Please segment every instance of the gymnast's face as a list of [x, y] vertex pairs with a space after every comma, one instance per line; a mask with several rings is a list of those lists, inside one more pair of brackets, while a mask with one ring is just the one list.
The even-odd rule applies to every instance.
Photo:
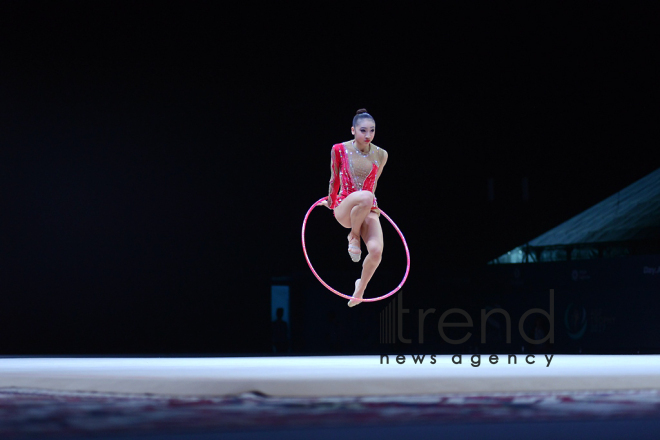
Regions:
[[366, 147], [370, 142], [372, 142], [375, 136], [375, 121], [371, 119], [362, 119], [357, 123], [357, 127], [352, 127], [351, 129], [357, 143]]

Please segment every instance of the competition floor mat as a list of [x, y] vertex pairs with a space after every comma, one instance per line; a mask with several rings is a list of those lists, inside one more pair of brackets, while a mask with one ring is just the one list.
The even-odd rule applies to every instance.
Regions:
[[60, 391], [77, 391], [188, 396], [221, 396], [255, 393], [276, 397], [318, 397], [415, 395], [445, 393], [491, 393], [567, 391], [660, 390], [660, 355], [504, 355], [463, 355], [460, 359], [454, 356], [410, 355], [238, 357], [155, 357], [57, 358], [35, 357], [0, 358], [0, 388], [14, 387]]

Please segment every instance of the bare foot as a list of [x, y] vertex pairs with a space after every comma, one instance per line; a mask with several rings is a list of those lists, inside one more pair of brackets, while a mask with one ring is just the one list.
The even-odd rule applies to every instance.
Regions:
[[[361, 279], [357, 279], [355, 283], [355, 291], [353, 295], [352, 294], [353, 298], [361, 299], [364, 293], [364, 291], [358, 293], [358, 287], [360, 280]], [[362, 302], [363, 301], [357, 300], [358, 301], [351, 299], [348, 303], [348, 307], [353, 307], [358, 304]]]

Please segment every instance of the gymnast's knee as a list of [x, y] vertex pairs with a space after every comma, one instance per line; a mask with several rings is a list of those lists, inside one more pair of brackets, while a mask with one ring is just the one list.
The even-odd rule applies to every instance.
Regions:
[[383, 246], [380, 244], [377, 245], [374, 245], [370, 247], [369, 248], [369, 255], [374, 259], [379, 262], [382, 258]]
[[362, 190], [358, 192], [358, 197], [359, 195], [358, 201], [360, 205], [372, 207], [374, 199], [374, 194], [370, 191]]

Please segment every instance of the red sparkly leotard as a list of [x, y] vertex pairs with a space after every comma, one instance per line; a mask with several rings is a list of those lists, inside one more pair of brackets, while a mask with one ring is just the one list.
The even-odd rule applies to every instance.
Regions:
[[[331, 153], [331, 176], [329, 187], [328, 207], [334, 209], [351, 193], [360, 190], [375, 192], [376, 177], [385, 151], [371, 143], [369, 153], [363, 154], [356, 148], [352, 142], [346, 142], [333, 145]], [[379, 214], [376, 197], [374, 196], [372, 211]]]

